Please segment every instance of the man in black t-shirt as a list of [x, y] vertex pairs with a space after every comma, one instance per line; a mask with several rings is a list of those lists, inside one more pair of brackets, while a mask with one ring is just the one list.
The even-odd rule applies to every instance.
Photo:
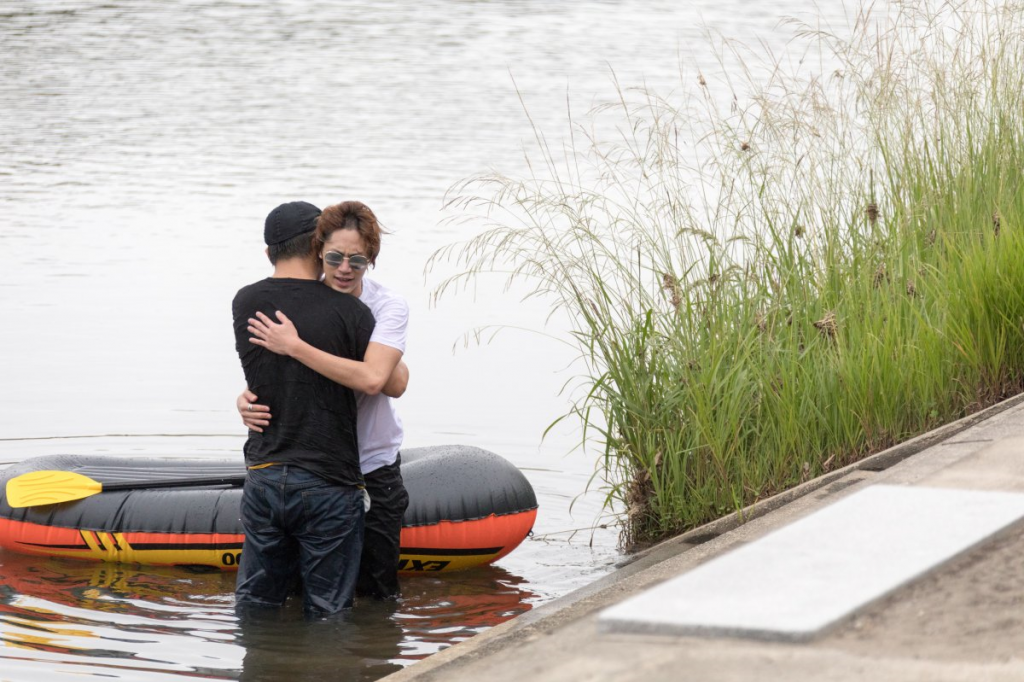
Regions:
[[351, 390], [320, 375], [295, 360], [250, 343], [249, 321], [258, 311], [276, 319], [276, 311], [285, 309], [305, 340], [328, 353], [361, 361], [375, 323], [369, 308], [354, 297], [334, 291], [319, 282], [320, 267], [313, 233], [320, 210], [303, 201], [279, 205], [265, 220], [266, 252], [275, 269], [272, 277], [241, 288], [232, 302], [236, 346], [247, 383], [274, 411], [275, 421], [261, 432], [251, 431], [243, 449], [248, 470], [241, 508], [245, 539], [236, 586], [236, 602], [241, 606], [279, 606], [285, 601], [297, 563], [303, 582], [305, 610], [314, 614], [331, 614], [351, 606], [363, 539], [364, 497], [356, 429], [356, 401]]

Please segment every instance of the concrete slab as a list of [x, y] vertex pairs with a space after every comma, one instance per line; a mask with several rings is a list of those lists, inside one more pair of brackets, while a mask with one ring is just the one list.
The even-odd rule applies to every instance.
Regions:
[[920, 481], [920, 485], [936, 487], [967, 488], [977, 490], [997, 490], [1019, 492], [1024, 492], [1024, 437], [1003, 438], [964, 457], [954, 464], [946, 467]]
[[1024, 516], [1024, 494], [944, 488], [872, 485], [747, 545], [717, 557], [690, 571], [601, 612], [598, 618], [599, 631], [662, 634], [747, 636], [761, 639], [799, 641], [811, 638], [842, 619], [968, 549]]

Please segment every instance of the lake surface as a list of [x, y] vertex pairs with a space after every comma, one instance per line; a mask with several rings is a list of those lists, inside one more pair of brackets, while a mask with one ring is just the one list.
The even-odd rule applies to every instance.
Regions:
[[[579, 429], [567, 420], [542, 439], [545, 428], [568, 409], [578, 365], [542, 301], [524, 302], [490, 284], [431, 303], [430, 288], [453, 270], [424, 268], [434, 250], [472, 236], [479, 225], [445, 222], [444, 193], [456, 182], [491, 169], [525, 172], [523, 148], [532, 145], [530, 118], [553, 143], [567, 133], [568, 105], [576, 116], [615, 95], [611, 71], [623, 87], [642, 85], [664, 93], [679, 85], [680, 63], [716, 68], [702, 35], [703, 24], [752, 46], [759, 40], [781, 51], [789, 34], [775, 28], [783, 15], [813, 18], [810, 0], [762, 3], [751, 0], [541, 2], [536, 0], [380, 2], [181, 0], [3, 0], [0, 4], [0, 425], [0, 463], [57, 452], [239, 459], [245, 435], [233, 403], [244, 382], [233, 347], [229, 302], [238, 287], [270, 274], [262, 243], [262, 219], [276, 204], [301, 198], [321, 206], [356, 198], [371, 206], [389, 230], [373, 276], [405, 295], [411, 304], [410, 388], [399, 404], [408, 446], [461, 443], [496, 451], [524, 469], [541, 502], [533, 537], [495, 567], [458, 574], [408, 578], [398, 605], [360, 604], [342, 624], [307, 623], [290, 608], [266, 622], [240, 626], [233, 615], [233, 574], [192, 574], [183, 570], [83, 564], [0, 554], [0, 671], [5, 679], [58, 679], [89, 675], [128, 680], [233, 679], [376, 679], [607, 574], [621, 558], [598, 492], [585, 493], [599, 454], [575, 449]], [[463, 343], [464, 334], [487, 324], [515, 326], [487, 343]], [[821, 4], [838, 21], [842, 3], [830, 0]]]

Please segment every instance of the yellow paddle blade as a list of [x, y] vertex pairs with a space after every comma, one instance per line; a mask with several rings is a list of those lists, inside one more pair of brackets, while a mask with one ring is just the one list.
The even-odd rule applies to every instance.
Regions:
[[6, 482], [6, 498], [8, 506], [16, 508], [45, 505], [77, 500], [102, 492], [102, 484], [88, 477], [73, 472], [61, 471], [35, 471], [17, 476]]

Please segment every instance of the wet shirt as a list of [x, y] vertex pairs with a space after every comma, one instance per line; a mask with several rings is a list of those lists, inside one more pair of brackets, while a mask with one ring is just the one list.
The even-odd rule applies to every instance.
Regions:
[[247, 467], [271, 463], [298, 465], [338, 485], [362, 485], [356, 426], [356, 401], [353, 391], [322, 376], [288, 356], [277, 354], [249, 342], [248, 321], [258, 310], [275, 320], [275, 311], [281, 311], [294, 323], [301, 338], [311, 345], [334, 355], [361, 361], [374, 328], [374, 319], [369, 308], [355, 297], [335, 291], [315, 280], [269, 278], [240, 289], [232, 303], [236, 347], [248, 387], [270, 408], [273, 418], [262, 434], [250, 431], [244, 450]]

